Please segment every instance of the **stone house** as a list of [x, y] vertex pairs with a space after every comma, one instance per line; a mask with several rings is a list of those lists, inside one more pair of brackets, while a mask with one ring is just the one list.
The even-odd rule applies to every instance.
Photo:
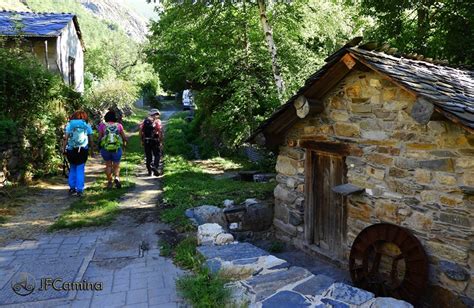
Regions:
[[83, 42], [78, 20], [76, 15], [64, 13], [40, 13], [5, 11], [0, 11], [0, 37], [6, 38], [5, 47], [11, 47], [16, 46], [19, 39], [22, 48], [33, 53], [45, 67], [53, 72], [60, 74], [65, 83], [69, 85], [76, 91], [82, 93], [84, 90], [84, 55], [85, 47]]
[[[412, 276], [412, 280], [397, 277], [404, 283], [409, 301], [416, 302], [408, 293], [426, 291], [425, 295], [440, 306], [457, 304], [471, 306], [474, 298], [474, 220], [474, 72], [432, 63], [430, 59], [396, 56], [362, 46], [348, 44], [327, 58], [325, 65], [308, 79], [303, 87], [256, 130], [248, 140], [279, 150], [276, 167], [278, 184], [275, 189], [274, 227], [278, 238], [308, 252], [323, 256], [351, 270], [351, 276], [357, 280], [357, 264], [353, 262], [358, 254], [357, 247], [351, 251], [359, 234], [368, 227], [377, 225], [378, 231], [360, 239], [357, 245], [370, 251], [369, 243], [372, 239], [374, 247], [379, 239], [390, 243], [390, 230], [394, 229], [393, 242], [399, 246], [420, 243], [418, 265], [410, 261], [410, 254], [396, 245], [373, 248], [395, 251], [392, 256], [406, 257], [402, 277]], [[394, 238], [408, 230], [403, 241]], [[428, 282], [429, 288], [424, 288], [423, 275]], [[388, 274], [396, 261], [388, 264]], [[428, 265], [424, 272], [423, 257]], [[406, 237], [415, 236], [411, 243]]]

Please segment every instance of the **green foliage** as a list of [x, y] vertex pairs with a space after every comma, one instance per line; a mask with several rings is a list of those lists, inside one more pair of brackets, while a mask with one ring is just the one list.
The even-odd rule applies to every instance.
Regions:
[[[54, 172], [59, 162], [59, 157], [57, 149], [58, 140], [57, 129], [62, 127], [66, 120], [63, 107], [72, 104], [76, 99], [66, 87], [59, 77], [49, 72], [31, 55], [17, 48], [8, 49], [0, 48], [0, 115], [2, 130], [1, 135], [9, 133], [9, 140], [14, 141], [17, 137], [20, 141], [22, 150], [20, 161], [25, 170], [37, 175]], [[13, 132], [14, 127], [22, 128]], [[6, 135], [0, 139], [5, 141]]]
[[166, 154], [174, 156], [179, 155], [190, 159], [193, 158], [192, 151], [191, 147], [188, 142], [188, 138], [190, 135], [190, 128], [189, 124], [185, 120], [186, 113], [182, 112], [177, 114], [168, 120], [166, 127], [166, 141], [164, 144], [164, 150]]
[[417, 53], [434, 58], [446, 59], [455, 64], [463, 64], [474, 65], [474, 41], [474, 2], [470, 1], [412, 0], [408, 1], [370, 0], [361, 0], [362, 13], [375, 19], [375, 26], [366, 33], [368, 38], [387, 43], [405, 53]]
[[215, 274], [211, 274], [207, 269], [203, 269], [196, 273], [179, 278], [176, 283], [178, 289], [183, 296], [185, 298], [190, 302], [193, 307], [204, 307], [209, 308], [216, 307], [216, 308], [225, 306], [230, 296], [230, 290], [224, 287], [227, 280]]
[[190, 269], [199, 270], [203, 262], [203, 257], [196, 252], [197, 243], [197, 239], [194, 237], [187, 237], [178, 244], [175, 249], [174, 260], [176, 264], [185, 269]]
[[86, 107], [90, 110], [98, 112], [112, 108], [128, 109], [132, 108], [133, 104], [138, 97], [138, 89], [132, 82], [117, 79], [113, 80], [107, 80], [99, 83], [89, 91], [88, 90], [85, 97]]
[[156, 98], [159, 88], [159, 81], [156, 79], [151, 79], [146, 81], [140, 85], [141, 90], [141, 94], [143, 98], [143, 101], [145, 105], [152, 106], [156, 107], [158, 104], [157, 98]]
[[[257, 5], [246, 1], [239, 4], [208, 5], [201, 3], [192, 4], [188, 2], [179, 5], [172, 1], [164, 1], [165, 9], [161, 15], [160, 20], [152, 25], [152, 34], [148, 51], [149, 60], [160, 75], [163, 86], [166, 90], [177, 91], [184, 89], [186, 80], [191, 80], [196, 92], [196, 103], [199, 108], [197, 116], [197, 134], [207, 140], [208, 148], [234, 147], [243, 141], [257, 125], [279, 105], [271, 68], [271, 60], [264, 38]], [[283, 76], [289, 89], [287, 96], [291, 95], [294, 90], [302, 85], [303, 80], [321, 64], [326, 55], [360, 30], [362, 23], [355, 19], [355, 12], [352, 7], [333, 1], [300, 0], [291, 5], [276, 2], [269, 10], [268, 15], [273, 28]]]
[[12, 138], [12, 136], [15, 136], [17, 131], [17, 126], [16, 122], [10, 119], [0, 119], [0, 144], [8, 144], [6, 143], [12, 142], [16, 140], [16, 138]]

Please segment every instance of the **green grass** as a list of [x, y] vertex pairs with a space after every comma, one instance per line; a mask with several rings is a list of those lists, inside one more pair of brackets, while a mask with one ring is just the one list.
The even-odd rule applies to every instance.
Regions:
[[194, 307], [224, 307], [230, 298], [230, 291], [224, 287], [228, 280], [218, 274], [211, 273], [204, 265], [205, 258], [199, 254], [196, 249], [197, 245], [197, 241], [195, 237], [187, 237], [174, 247], [169, 247], [170, 251], [168, 251], [169, 255], [173, 256], [174, 262], [181, 267], [192, 271], [190, 274], [179, 278], [176, 282], [177, 289], [186, 300]]
[[179, 278], [176, 282], [177, 289], [188, 302], [194, 307], [225, 307], [230, 295], [230, 290], [224, 287], [228, 281], [218, 275], [210, 273], [207, 269], [204, 268], [196, 273]]
[[108, 189], [104, 188], [105, 180], [97, 181], [89, 188], [85, 192], [83, 197], [73, 202], [69, 209], [63, 213], [60, 217], [49, 229], [51, 231], [61, 229], [70, 229], [94, 226], [99, 226], [111, 223], [118, 213], [119, 211], [119, 198], [125, 194], [134, 184], [127, 181], [122, 181], [122, 188], [118, 189]]
[[244, 182], [227, 179], [216, 180], [211, 174], [205, 173], [201, 167], [186, 160], [179, 156], [167, 156], [165, 160], [164, 187], [164, 201], [169, 207], [164, 209], [161, 216], [162, 220], [173, 225], [178, 228], [188, 229], [190, 223], [184, 214], [186, 209], [204, 204], [220, 206], [225, 199], [231, 199], [238, 203], [243, 201], [248, 198], [266, 199], [271, 196], [275, 185], [274, 183], [266, 183]]

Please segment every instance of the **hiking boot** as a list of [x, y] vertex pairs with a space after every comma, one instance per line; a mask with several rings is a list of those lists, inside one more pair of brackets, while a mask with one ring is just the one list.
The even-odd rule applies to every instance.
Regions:
[[149, 177], [150, 176], [152, 175], [152, 171], [150, 170], [149, 169], [147, 173]]
[[113, 183], [112, 182], [108, 182], [107, 185], [107, 189], [112, 189], [113, 187]]
[[117, 188], [121, 188], [122, 186], [120, 180], [116, 178], [114, 181], [116, 189]]
[[70, 194], [71, 196], [76, 194], [77, 192], [75, 188], [70, 188], [68, 192], [69, 196]]
[[83, 197], [83, 192], [81, 191], [77, 191], [76, 194], [76, 196], [80, 198]]

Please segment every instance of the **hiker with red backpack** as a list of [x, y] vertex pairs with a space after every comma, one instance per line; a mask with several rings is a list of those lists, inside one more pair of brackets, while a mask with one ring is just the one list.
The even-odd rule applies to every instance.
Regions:
[[89, 152], [92, 157], [93, 155], [93, 143], [92, 136], [93, 132], [91, 126], [87, 123], [88, 117], [84, 111], [75, 111], [71, 117], [65, 128], [64, 146], [63, 150], [69, 162], [70, 166], [68, 180], [69, 188], [69, 194], [72, 195], [82, 196], [85, 184], [85, 164], [88, 158]]
[[159, 118], [160, 117], [160, 113], [158, 109], [151, 109], [148, 115], [140, 125], [140, 134], [142, 145], [144, 148], [146, 159], [146, 166], [149, 177], [153, 172], [153, 175], [158, 176], [159, 174], [159, 168], [161, 149], [161, 143], [163, 135], [161, 122]]
[[120, 171], [120, 162], [122, 157], [123, 151], [122, 149], [127, 145], [127, 139], [122, 124], [119, 123], [115, 112], [109, 110], [104, 117], [104, 122], [99, 124], [98, 128], [100, 144], [100, 153], [105, 162], [106, 166], [105, 171], [108, 183], [107, 184], [107, 188], [113, 188], [114, 183], [116, 188], [121, 188], [121, 184], [119, 175]]

